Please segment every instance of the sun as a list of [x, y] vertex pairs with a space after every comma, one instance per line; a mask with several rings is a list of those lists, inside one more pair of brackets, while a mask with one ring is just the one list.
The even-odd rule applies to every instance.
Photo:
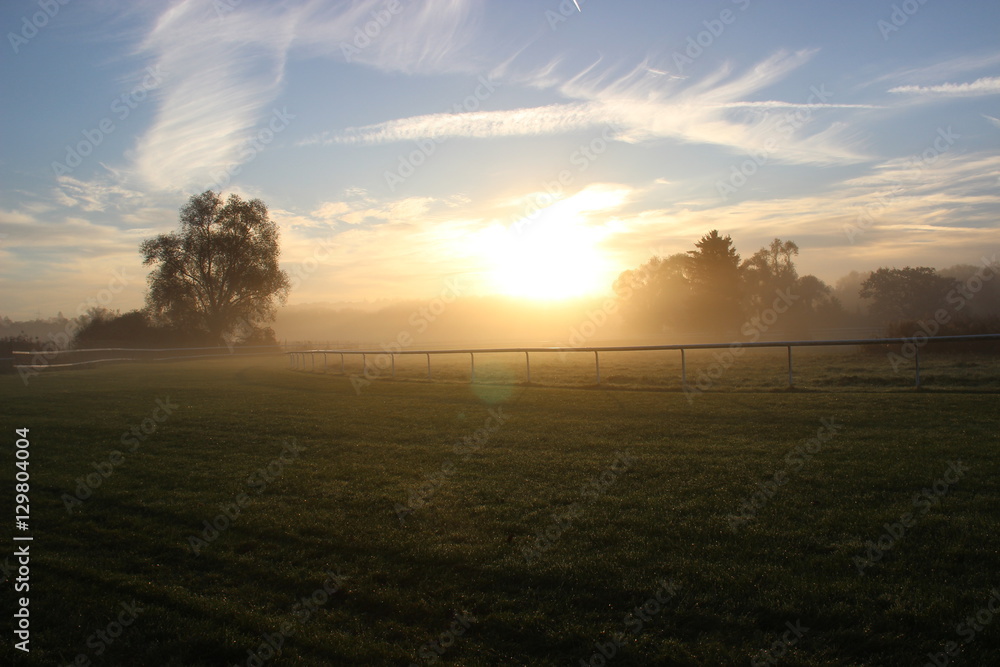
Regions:
[[585, 225], [583, 219], [553, 206], [508, 228], [493, 228], [484, 245], [489, 281], [493, 290], [508, 296], [538, 300], [561, 300], [595, 294], [607, 291], [608, 265], [599, 248], [600, 235], [598, 231]]

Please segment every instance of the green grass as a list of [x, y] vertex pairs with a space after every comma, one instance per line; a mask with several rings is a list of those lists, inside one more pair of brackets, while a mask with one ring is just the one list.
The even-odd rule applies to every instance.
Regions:
[[[42, 374], [25, 387], [16, 376], [0, 376], [0, 399], [4, 407], [3, 506], [13, 509], [13, 428], [31, 428], [31, 654], [24, 655], [3, 642], [0, 663], [64, 666], [82, 654], [95, 665], [238, 665], [285, 624], [294, 630], [269, 665], [427, 664], [428, 643], [453, 628], [462, 631], [440, 657], [441, 664], [577, 665], [621, 632], [627, 634], [611, 665], [749, 665], [796, 623], [808, 628], [777, 665], [923, 665], [949, 641], [964, 642], [952, 664], [993, 665], [1000, 650], [1000, 617], [991, 621], [968, 643], [955, 627], [986, 606], [1000, 582], [1000, 408], [989, 359], [941, 361], [938, 375], [969, 379], [917, 392], [907, 388], [913, 376], [898, 375], [899, 383], [837, 385], [837, 375], [897, 378], [883, 357], [803, 357], [801, 375], [831, 380], [814, 391], [782, 392], [783, 357], [741, 360], [709, 391], [691, 399], [664, 380], [658, 391], [621, 391], [518, 385], [514, 364], [476, 362], [485, 385], [460, 384], [461, 363], [441, 367], [443, 383], [420, 383], [423, 359], [417, 357], [407, 382], [376, 381], [357, 392], [347, 377], [288, 371], [283, 359], [247, 359], [108, 367]], [[115, 450], [124, 450], [124, 461], [69, 515], [62, 499]], [[248, 496], [238, 517], [195, 556], [188, 541], [243, 492]], [[859, 576], [857, 558], [907, 511], [916, 516], [902, 536]], [[956, 459], [970, 467], [926, 514], [915, 508], [913, 497], [939, 480]], [[178, 406], [133, 453], [120, 441], [167, 397]], [[734, 532], [730, 517], [781, 470], [788, 481]], [[793, 467], [784, 456], [815, 436], [823, 418], [840, 427], [807, 462]], [[144, 610], [100, 655], [96, 638], [132, 600]], [[342, 575], [341, 585], [301, 623], [295, 605], [322, 588], [330, 570]], [[253, 472], [272, 464], [290, 439], [303, 448], [263, 487]], [[607, 375], [659, 377], [675, 361], [666, 356], [645, 367], [624, 364]], [[533, 359], [533, 379], [568, 383], [575, 371]], [[466, 456], [452, 448], [488, 426], [488, 439]], [[638, 634], [635, 611], [659, 592], [664, 602], [651, 604]], [[529, 561], [524, 557], [548, 528], [555, 537]], [[10, 620], [15, 597], [7, 580], [2, 612]], [[424, 504], [399, 512], [424, 486]], [[674, 595], [661, 595], [664, 579], [677, 587]], [[499, 408], [505, 424], [486, 423]]]

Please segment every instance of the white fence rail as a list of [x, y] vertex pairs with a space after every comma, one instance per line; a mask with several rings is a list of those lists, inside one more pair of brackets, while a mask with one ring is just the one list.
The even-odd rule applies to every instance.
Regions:
[[787, 348], [788, 387], [794, 387], [793, 358], [792, 349], [798, 347], [820, 347], [913, 344], [915, 350], [914, 357], [915, 387], [921, 387], [920, 366], [920, 347], [930, 343], [961, 342], [976, 342], [1000, 340], [1000, 334], [944, 336], [926, 338], [895, 338], [805, 341], [764, 341], [741, 343], [682, 344], [670, 345], [582, 347], [528, 347], [418, 350], [307, 350], [286, 352], [289, 359], [289, 369], [317, 371], [317, 358], [322, 356], [322, 370], [329, 371], [329, 355], [340, 355], [340, 374], [345, 374], [345, 355], [361, 355], [364, 372], [367, 377], [368, 370], [368, 357], [390, 356], [391, 378], [396, 379], [395, 357], [403, 355], [426, 355], [427, 379], [432, 381], [431, 355], [470, 355], [470, 383], [476, 383], [475, 358], [477, 354], [523, 353], [525, 357], [526, 381], [531, 382], [530, 354], [559, 353], [592, 353], [594, 357], [596, 384], [601, 385], [600, 353], [655, 351], [671, 350], [680, 352], [682, 386], [687, 387], [687, 374], [686, 351], [741, 348]]
[[[77, 367], [102, 363], [129, 362], [168, 361], [234, 356], [244, 356], [270, 354], [277, 355], [282, 353], [281, 346], [265, 346], [204, 347], [194, 348], [113, 348], [65, 349], [22, 351], [12, 351], [14, 369], [27, 369], [36, 370]], [[67, 357], [74, 361], [55, 362], [60, 357]]]

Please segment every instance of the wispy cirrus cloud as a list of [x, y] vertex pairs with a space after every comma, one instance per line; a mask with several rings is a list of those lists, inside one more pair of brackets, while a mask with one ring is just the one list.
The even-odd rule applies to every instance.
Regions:
[[213, 182], [249, 159], [248, 140], [266, 124], [283, 84], [288, 58], [295, 52], [411, 74], [468, 70], [471, 60], [456, 55], [474, 38], [480, 0], [415, 0], [398, 4], [399, 12], [389, 14], [385, 0], [365, 0], [327, 4], [312, 2], [271, 4], [262, 2], [212, 3], [184, 0], [172, 4], [159, 14], [137, 48], [137, 54], [150, 60], [164, 72], [164, 82], [155, 93], [159, 105], [152, 127], [138, 140], [134, 156], [134, 169], [146, 185], [163, 190], [180, 190]]
[[57, 187], [52, 190], [53, 200], [60, 205], [70, 208], [79, 208], [86, 212], [106, 212], [113, 209], [124, 210], [143, 201], [148, 201], [146, 195], [125, 185], [120, 175], [112, 172], [110, 174], [87, 181], [67, 175], [57, 177]]
[[[413, 74], [470, 71], [475, 67], [467, 47], [476, 43], [482, 7], [482, 0], [411, 0], [393, 4], [382, 0], [360, 0], [354, 2], [323, 5], [313, 2], [307, 6], [296, 26], [295, 46], [315, 55], [334, 56], [349, 62], [367, 65], [383, 71]], [[390, 6], [399, 9], [393, 13], [388, 10]]]
[[550, 134], [577, 130], [611, 121], [611, 116], [598, 114], [596, 109], [587, 104], [555, 104], [547, 106], [499, 111], [452, 114], [448, 113], [430, 114], [395, 120], [356, 128], [350, 128], [341, 133], [316, 137], [302, 143], [347, 144], [379, 144], [423, 138], [434, 138], [439, 139], [461, 137], [488, 138]]
[[208, 184], [214, 171], [240, 163], [239, 150], [267, 107], [276, 98], [284, 72], [284, 62], [295, 24], [294, 12], [254, 7], [238, 7], [221, 16], [208, 4], [187, 0], [173, 5], [160, 15], [138, 49], [139, 53], [152, 59], [165, 73], [165, 80], [158, 92], [159, 107], [152, 127], [139, 139], [135, 154], [135, 168], [142, 180], [156, 189], [181, 189], [194, 183]]
[[984, 77], [968, 83], [948, 83], [926, 86], [914, 85], [898, 86], [889, 90], [889, 93], [919, 95], [926, 95], [946, 97], [967, 97], [1000, 94], [1000, 77]]
[[[300, 143], [305, 144], [378, 144], [424, 138], [441, 139], [455, 137], [486, 138], [543, 135], [571, 132], [604, 125], [614, 128], [616, 139], [632, 143], [670, 138], [687, 142], [722, 145], [741, 151], [760, 150], [766, 141], [760, 130], [734, 118], [732, 112], [745, 109], [769, 111], [809, 109], [811, 114], [820, 110], [874, 108], [868, 105], [833, 104], [815, 99], [798, 103], [776, 100], [747, 100], [805, 63], [814, 52], [800, 51], [792, 54], [780, 52], [738, 75], [729, 65], [698, 81], [687, 84], [683, 80], [653, 76], [646, 61], [623, 76], [611, 80], [609, 71], [595, 64], [559, 85], [556, 91], [573, 102], [506, 110], [427, 114], [317, 135]], [[839, 138], [840, 125], [788, 139], [776, 152], [775, 159], [808, 163], [856, 162], [864, 158]], [[545, 68], [543, 77], [551, 81], [552, 68]]]
[[915, 82], [923, 81], [927, 82], [950, 78], [971, 72], [993, 68], [1000, 64], [1000, 52], [989, 52], [991, 53], [966, 54], [942, 61], [936, 61], [900, 69], [895, 69], [874, 79], [872, 83], [903, 80]]

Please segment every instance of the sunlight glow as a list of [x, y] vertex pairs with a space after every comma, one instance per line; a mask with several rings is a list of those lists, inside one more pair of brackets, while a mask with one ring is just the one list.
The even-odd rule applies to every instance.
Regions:
[[616, 194], [590, 192], [552, 205], [507, 228], [497, 225], [485, 231], [479, 251], [485, 256], [489, 281], [493, 291], [509, 296], [539, 300], [556, 300], [598, 294], [608, 289], [611, 267], [598, 246], [606, 232], [601, 227], [586, 224], [585, 211], [603, 208], [612, 200], [621, 200]]

